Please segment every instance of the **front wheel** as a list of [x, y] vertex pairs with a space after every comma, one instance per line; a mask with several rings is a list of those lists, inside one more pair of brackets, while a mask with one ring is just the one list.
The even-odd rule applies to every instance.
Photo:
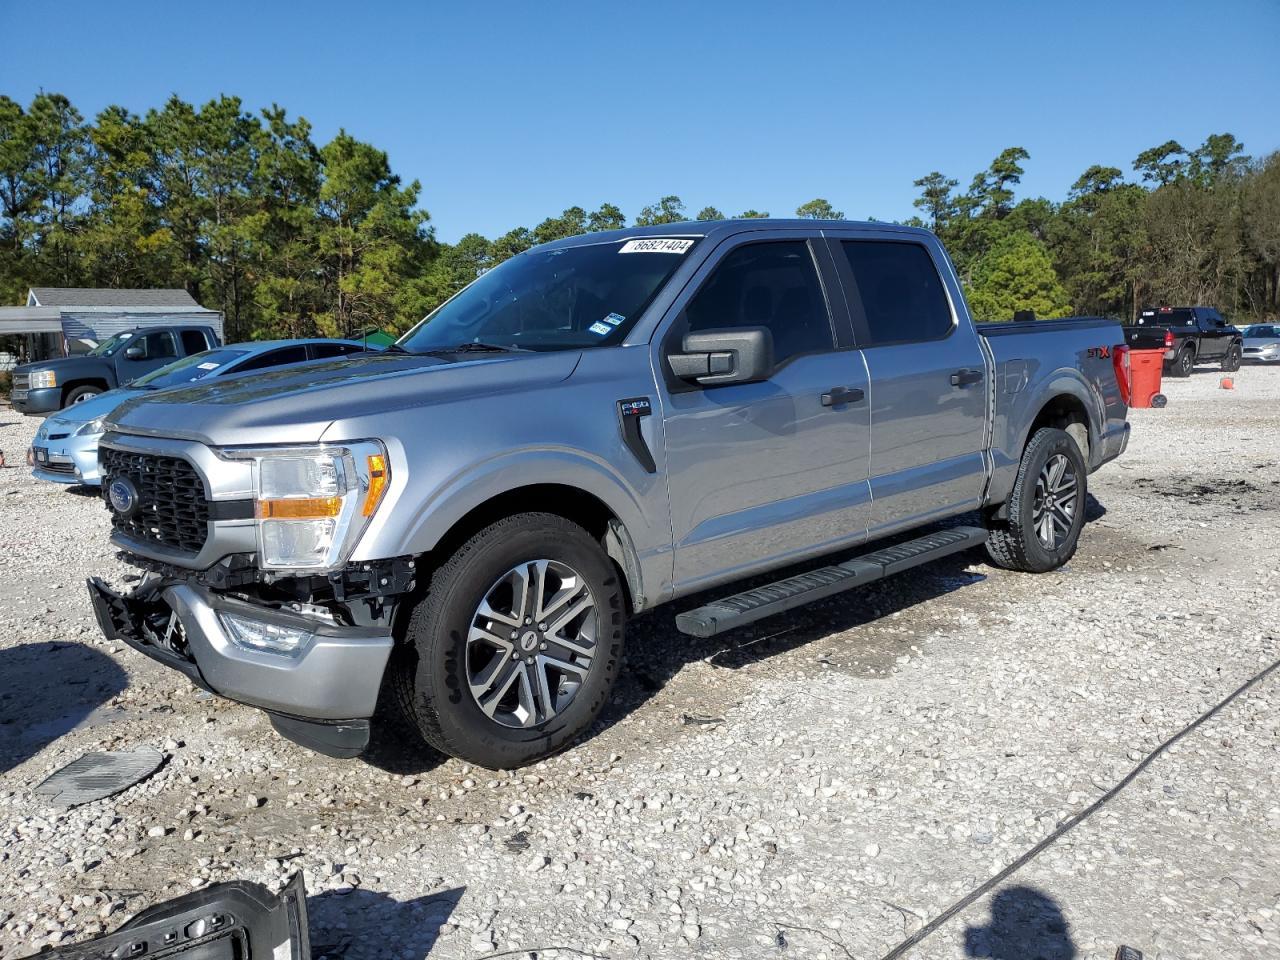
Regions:
[[1083, 524], [1087, 489], [1087, 468], [1077, 442], [1061, 429], [1043, 428], [1034, 434], [1025, 449], [1007, 506], [1007, 519], [988, 518], [988, 554], [999, 567], [1025, 572], [1045, 572], [1062, 566], [1074, 555]]
[[557, 515], [529, 512], [500, 520], [471, 537], [434, 574], [427, 594], [412, 612], [393, 682], [405, 713], [433, 748], [490, 769], [510, 769], [531, 763], [565, 747], [588, 729], [604, 705], [621, 666], [625, 620], [624, 596], [616, 571], [601, 546], [581, 527]]
[[1239, 370], [1242, 362], [1242, 350], [1240, 345], [1234, 345], [1229, 348], [1227, 353], [1224, 357], [1221, 364], [1221, 369], [1226, 372], [1233, 372]]
[[100, 395], [103, 391], [99, 387], [88, 385], [76, 388], [68, 393], [65, 400], [64, 407], [69, 407], [79, 403], [87, 401]]

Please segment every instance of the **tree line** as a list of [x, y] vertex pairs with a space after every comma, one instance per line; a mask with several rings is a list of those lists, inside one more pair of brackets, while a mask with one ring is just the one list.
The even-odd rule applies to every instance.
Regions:
[[[276, 106], [251, 114], [236, 97], [223, 96], [198, 107], [176, 97], [141, 116], [112, 105], [87, 122], [65, 96], [41, 92], [26, 107], [0, 94], [0, 302], [19, 303], [29, 286], [183, 287], [202, 303], [225, 313], [227, 339], [354, 334], [370, 327], [403, 330], [485, 270], [541, 242], [628, 225], [624, 211], [608, 202], [591, 211], [576, 205], [531, 227], [517, 227], [492, 239], [471, 232], [452, 245], [437, 241], [417, 181], [402, 182], [384, 152], [343, 132], [320, 146], [307, 122]], [[1171, 140], [1135, 157], [1131, 180], [1119, 168], [1095, 165], [1082, 172], [1063, 201], [1014, 197], [1030, 154], [1020, 146], [1007, 148], [961, 192], [960, 182], [936, 170], [916, 179], [918, 215], [905, 222], [934, 229], [948, 246], [975, 313], [982, 319], [1010, 319], [1016, 309], [1043, 315], [1090, 314], [1127, 318], [1147, 303], [1211, 304], [1241, 322], [1280, 313], [1280, 153], [1252, 160], [1233, 136], [1224, 132], [1191, 149]], [[680, 196], [668, 195], [639, 210], [635, 225], [674, 223], [692, 218]], [[843, 219], [844, 213], [820, 197], [795, 209], [801, 218]], [[706, 205], [692, 219], [723, 220], [723, 211]], [[768, 217], [768, 213], [749, 208], [736, 217]]]

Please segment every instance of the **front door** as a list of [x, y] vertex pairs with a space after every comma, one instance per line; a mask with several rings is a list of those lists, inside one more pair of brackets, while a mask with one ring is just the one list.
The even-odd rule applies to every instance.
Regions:
[[[866, 372], [860, 352], [850, 348], [847, 326], [835, 325], [818, 265], [825, 252], [820, 241], [796, 235], [792, 239], [739, 243], [721, 252], [701, 273], [671, 329], [661, 337], [657, 362], [664, 367], [663, 418], [673, 534], [675, 589], [681, 593], [865, 539], [868, 507], [867, 456], [869, 437]], [[773, 334], [775, 371], [763, 382], [706, 387], [672, 381], [664, 356], [679, 351], [684, 334], [733, 327], [765, 327]]]
[[833, 257], [840, 271], [858, 344], [863, 350], [870, 379], [870, 484], [872, 499], [870, 535], [875, 537], [979, 506], [986, 478], [987, 400], [986, 363], [978, 337], [970, 322], [954, 311], [937, 262], [927, 246], [913, 240], [840, 237], [831, 239]]
[[127, 342], [117, 353], [118, 361], [117, 367], [119, 384], [124, 385], [145, 374], [173, 362], [178, 356], [173, 334], [168, 331], [158, 331], [144, 334]]

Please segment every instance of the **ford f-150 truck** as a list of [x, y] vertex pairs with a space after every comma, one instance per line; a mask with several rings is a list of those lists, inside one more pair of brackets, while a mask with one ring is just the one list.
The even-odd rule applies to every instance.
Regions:
[[44, 415], [93, 398], [109, 390], [126, 385], [135, 379], [181, 358], [219, 346], [218, 337], [211, 326], [184, 326], [154, 327], [121, 332], [100, 343], [87, 354], [28, 363], [14, 367], [11, 401], [14, 408], [27, 415]]
[[[335, 757], [363, 750], [381, 690], [396, 699], [425, 739], [444, 752], [492, 768], [513, 768], [558, 750], [590, 727], [620, 670], [628, 617], [717, 588], [722, 595], [675, 617], [678, 630], [702, 638], [984, 542], [994, 562], [1017, 571], [1051, 571], [1073, 556], [1084, 520], [1087, 476], [1127, 446], [1128, 355], [1118, 323], [1094, 318], [975, 326], [944, 248], [927, 231], [874, 223], [745, 220], [640, 228], [575, 237], [536, 247], [483, 274], [383, 353], [183, 387], [127, 402], [111, 415], [99, 454], [115, 545], [148, 573], [127, 596], [95, 578], [89, 588], [101, 629], [218, 694], [265, 709], [282, 734]], [[731, 584], [773, 571], [782, 579], [746, 590]]]

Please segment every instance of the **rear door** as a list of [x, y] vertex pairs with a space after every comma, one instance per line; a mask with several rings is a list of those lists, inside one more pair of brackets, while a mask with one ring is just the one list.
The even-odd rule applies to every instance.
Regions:
[[[852, 340], [826, 252], [817, 232], [779, 231], [767, 239], [733, 238], [717, 249], [673, 307], [669, 324], [655, 338], [662, 406], [674, 547], [674, 581], [679, 593], [865, 539], [869, 498], [867, 479], [868, 423], [865, 368]], [[765, 382], [704, 386], [678, 381], [671, 374], [665, 356], [680, 350], [685, 333], [761, 325], [772, 332], [775, 350], [774, 372]]]
[[1195, 310], [1201, 341], [1200, 356], [1205, 359], [1217, 359], [1225, 357], [1237, 332], [1223, 320], [1216, 310], [1198, 308]]
[[986, 361], [977, 332], [952, 304], [960, 296], [949, 269], [929, 246], [900, 234], [836, 233], [830, 239], [833, 258], [840, 271], [857, 342], [865, 358], [870, 380], [870, 486], [872, 498], [870, 535], [874, 537], [979, 506], [986, 479], [987, 405]]

